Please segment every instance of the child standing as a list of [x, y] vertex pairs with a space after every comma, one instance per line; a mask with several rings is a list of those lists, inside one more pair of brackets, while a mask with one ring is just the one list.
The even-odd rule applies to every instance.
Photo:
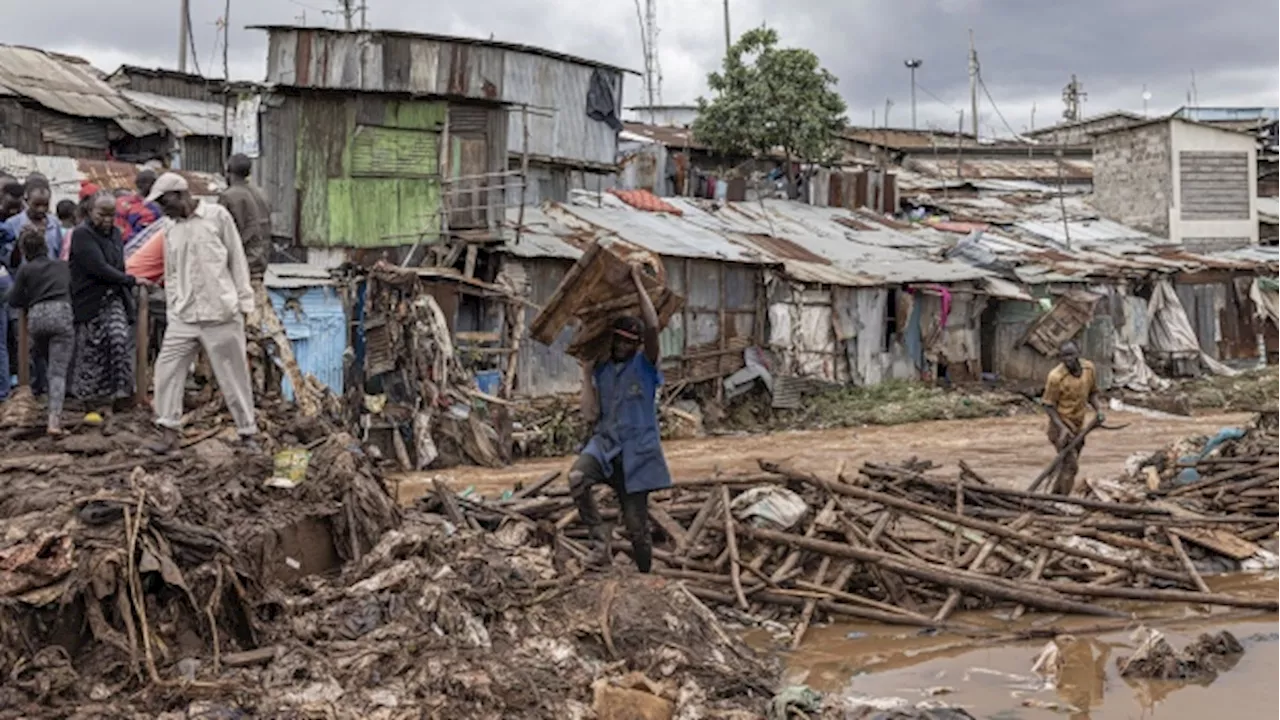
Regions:
[[50, 257], [43, 230], [29, 225], [22, 231], [18, 241], [24, 260], [17, 273], [9, 294], [9, 305], [26, 311], [28, 332], [33, 342], [33, 351], [46, 361], [48, 390], [48, 435], [62, 436], [61, 413], [65, 396], [68, 370], [74, 345], [74, 329], [70, 290], [71, 278], [68, 263]]

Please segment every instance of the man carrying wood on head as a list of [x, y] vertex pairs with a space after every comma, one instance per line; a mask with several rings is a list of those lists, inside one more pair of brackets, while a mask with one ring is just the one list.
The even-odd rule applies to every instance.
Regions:
[[[1094, 364], [1088, 360], [1081, 359], [1079, 350], [1074, 342], [1068, 341], [1060, 346], [1060, 364], [1048, 374], [1042, 401], [1050, 418], [1048, 433], [1049, 440], [1061, 454], [1085, 430], [1086, 408], [1093, 408], [1097, 424], [1103, 423], [1104, 417], [1098, 405], [1098, 390]], [[1065, 453], [1059, 465], [1053, 492], [1063, 495], [1071, 494], [1079, 467], [1079, 455], [1083, 445], [1083, 441]]]
[[594, 431], [569, 473], [569, 483], [580, 517], [590, 530], [593, 547], [593, 561], [607, 563], [611, 556], [610, 529], [603, 526], [592, 492], [593, 485], [604, 482], [614, 490], [633, 551], [634, 560], [640, 572], [650, 572], [653, 548], [648, 523], [647, 493], [671, 486], [671, 476], [661, 448], [656, 408], [657, 388], [663, 383], [659, 367], [659, 321], [654, 305], [643, 285], [639, 269], [633, 266], [631, 272], [644, 320], [624, 315], [613, 320], [609, 357], [590, 365], [584, 364], [581, 408], [584, 421], [594, 424]]

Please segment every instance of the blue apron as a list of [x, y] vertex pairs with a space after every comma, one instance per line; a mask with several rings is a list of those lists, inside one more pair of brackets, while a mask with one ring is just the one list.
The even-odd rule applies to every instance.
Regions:
[[628, 493], [646, 492], [670, 487], [672, 483], [670, 473], [662, 451], [656, 411], [657, 388], [662, 384], [662, 374], [642, 352], [636, 352], [628, 362], [620, 364], [607, 360], [596, 365], [593, 375], [600, 405], [600, 413], [595, 432], [583, 452], [597, 460], [606, 476], [611, 474], [613, 461], [621, 454], [625, 488]]

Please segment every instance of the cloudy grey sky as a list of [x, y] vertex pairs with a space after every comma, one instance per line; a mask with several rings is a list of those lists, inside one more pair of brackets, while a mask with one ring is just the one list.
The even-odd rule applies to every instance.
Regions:
[[[873, 108], [882, 122], [886, 98], [892, 100], [891, 125], [910, 126], [910, 83], [903, 60], [912, 56], [925, 61], [918, 74], [920, 124], [954, 129], [959, 108], [968, 108], [967, 29], [974, 29], [985, 83], [1008, 124], [1019, 132], [1030, 124], [1033, 102], [1037, 128], [1057, 122], [1062, 112], [1061, 89], [1075, 72], [1087, 91], [1086, 115], [1117, 108], [1141, 111], [1143, 86], [1151, 93], [1151, 113], [1184, 105], [1194, 77], [1199, 105], [1280, 105], [1280, 7], [1275, 0], [1074, 0], [1066, 3], [1047, 0], [730, 0], [733, 31], [765, 23], [778, 30], [785, 45], [809, 47], [838, 78], [854, 124], [869, 124]], [[635, 0], [366, 0], [369, 26], [481, 37], [538, 45], [637, 69], [643, 66]], [[131, 0], [129, 12], [111, 11], [91, 0], [56, 0], [57, 13], [47, 3], [3, 0], [6, 21], [0, 25], [0, 42], [31, 45], [80, 55], [107, 71], [122, 63], [174, 68], [177, 54], [178, 0]], [[718, 66], [723, 52], [722, 0], [658, 0], [659, 54], [663, 75], [662, 98], [668, 105], [690, 102], [705, 91], [705, 75]], [[261, 79], [265, 70], [265, 35], [243, 27], [261, 23], [341, 26], [337, 0], [231, 0], [230, 75], [240, 79]], [[223, 74], [218, 23], [225, 0], [191, 0], [198, 65], [207, 76]], [[979, 115], [982, 134], [1006, 132], [991, 103], [983, 96]], [[628, 105], [641, 102], [641, 84], [629, 79], [624, 99]]]

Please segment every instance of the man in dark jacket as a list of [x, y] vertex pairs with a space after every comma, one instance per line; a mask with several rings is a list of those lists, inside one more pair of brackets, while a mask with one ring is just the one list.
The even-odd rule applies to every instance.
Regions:
[[220, 195], [219, 203], [231, 213], [242, 240], [252, 280], [261, 281], [268, 263], [270, 249], [271, 227], [269, 205], [260, 189], [249, 183], [251, 160], [245, 154], [235, 154], [229, 158], [226, 177], [230, 187]]

